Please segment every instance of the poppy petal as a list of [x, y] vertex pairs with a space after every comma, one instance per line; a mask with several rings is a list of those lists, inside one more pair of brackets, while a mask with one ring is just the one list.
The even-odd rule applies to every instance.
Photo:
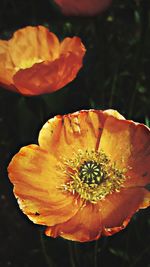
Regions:
[[134, 129], [134, 133], [132, 136], [131, 144], [132, 148], [131, 155], [128, 161], [128, 164], [130, 167], [127, 173], [129, 179], [126, 180], [124, 185], [125, 187], [140, 186], [144, 186], [144, 187], [149, 184], [150, 184], [150, 137], [150, 130], [146, 127], [144, 125], [140, 124], [137, 125], [133, 124], [132, 127]]
[[18, 201], [19, 205], [22, 210], [34, 223], [46, 225], [50, 226], [59, 223], [63, 222], [71, 218], [78, 210], [83, 201], [77, 199], [74, 195], [62, 191], [61, 187], [67, 179], [61, 169], [57, 160], [51, 155], [46, 151], [42, 149], [36, 145], [30, 145], [22, 148], [13, 158], [8, 168], [9, 176], [11, 181], [14, 185], [14, 193]]
[[85, 47], [84, 46], [81, 42], [81, 39], [79, 37], [75, 37], [71, 38], [68, 37], [66, 38], [61, 42], [60, 49], [60, 54], [64, 54], [72, 52], [73, 53], [80, 58], [82, 58], [84, 55], [86, 51]]
[[112, 0], [83, 0], [79, 1], [73, 0], [54, 0], [56, 4], [58, 4], [60, 7], [63, 14], [68, 15], [74, 15], [79, 16], [77, 15], [90, 16], [95, 15], [103, 11], [111, 4]]
[[102, 230], [101, 224], [101, 220], [99, 211], [97, 205], [94, 205], [89, 203], [84, 206], [80, 208], [76, 215], [66, 222], [55, 226], [49, 227], [46, 230], [46, 235], [54, 237], [61, 236], [65, 238], [70, 240], [83, 242], [95, 240], [99, 238], [101, 234], [101, 228]]
[[143, 188], [122, 188], [120, 192], [115, 192], [111, 194], [110, 194], [104, 199], [98, 203], [99, 205], [99, 209], [101, 214], [103, 225], [103, 234], [111, 235], [112, 232], [112, 234], [119, 231], [126, 226], [135, 212], [144, 207], [143, 204], [146, 201], [147, 197], [147, 193], [145, 189]]
[[121, 120], [125, 120], [124, 116], [120, 114], [117, 110], [109, 109], [105, 110], [104, 109], [103, 113], [108, 115], [109, 116], [113, 116], [113, 117]]
[[129, 187], [136, 186], [144, 186], [150, 182], [150, 167], [149, 163], [150, 159], [150, 138], [149, 129], [145, 126], [141, 124], [134, 123], [133, 121], [122, 120], [118, 120], [111, 116], [106, 120], [103, 132], [101, 137], [99, 150], [101, 149], [110, 157], [111, 161], [116, 163], [119, 167], [128, 169], [126, 174], [127, 178], [123, 186]]
[[49, 31], [46, 27], [40, 26], [35, 27], [29, 26], [25, 27], [25, 28], [17, 30], [9, 41], [9, 51], [11, 55], [14, 65], [20, 69], [28, 68], [30, 67], [37, 62], [41, 62], [47, 60], [54, 60], [59, 56], [59, 52], [60, 46], [59, 41], [55, 34]]
[[53, 92], [60, 89], [73, 80], [82, 66], [83, 57], [86, 50], [80, 38], [76, 37], [63, 39], [65, 40], [60, 43], [57, 37], [44, 26], [35, 26], [37, 27], [28, 26], [24, 28], [16, 31], [11, 39], [7, 41], [0, 40], [1, 47], [0, 48], [0, 84], [1, 84], [8, 89], [16, 91], [24, 95], [30, 96]]
[[144, 209], [150, 206], [150, 184], [149, 184], [145, 186], [146, 192], [144, 196], [144, 199], [142, 203], [140, 204], [140, 208], [143, 209]]
[[75, 54], [70, 52], [66, 54], [62, 54], [59, 58], [51, 62], [49, 61], [41, 63], [35, 64], [30, 68], [18, 71], [14, 77], [14, 83], [15, 85], [22, 94], [27, 95], [36, 95], [44, 93], [48, 93], [53, 92], [63, 87], [70, 82], [76, 77], [77, 73], [81, 67], [82, 66], [82, 62], [81, 57], [76, 56]]
[[100, 143], [99, 150], [103, 150], [108, 157], [119, 166], [126, 167], [126, 164], [128, 159], [131, 154], [130, 134], [130, 123], [126, 123], [126, 120], [117, 120], [119, 119], [112, 117], [114, 116], [109, 116], [106, 121], [105, 124], [101, 138]]
[[12, 62], [11, 57], [9, 53], [8, 42], [3, 40], [0, 40], [0, 83], [2, 86], [6, 86], [11, 90], [16, 91], [13, 85], [13, 80], [12, 78], [15, 72], [13, 63]]
[[40, 132], [39, 137], [39, 143], [41, 147], [51, 152], [52, 151], [57, 156], [64, 155], [68, 158], [72, 158], [73, 152], [77, 152], [82, 149], [82, 151], [89, 150], [94, 150], [99, 143], [100, 138], [103, 127], [104, 122], [107, 116], [102, 113], [104, 112], [91, 110], [89, 111], [82, 111], [67, 115], [63, 116], [57, 116], [47, 122], [43, 127]]

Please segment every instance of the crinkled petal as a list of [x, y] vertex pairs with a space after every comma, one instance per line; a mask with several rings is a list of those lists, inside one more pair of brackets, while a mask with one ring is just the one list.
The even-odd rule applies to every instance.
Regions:
[[111, 194], [108, 195], [105, 199], [98, 202], [103, 224], [103, 235], [110, 235], [121, 230], [122, 229], [127, 225], [134, 213], [140, 209], [141, 208], [146, 208], [148, 204], [147, 199], [148, 201], [148, 194], [146, 193], [149, 193], [146, 189], [142, 188], [122, 188], [120, 192], [115, 192]]
[[17, 30], [9, 41], [4, 41], [0, 40], [2, 44], [0, 50], [0, 60], [1, 58], [0, 67], [1, 67], [0, 74], [0, 84], [7, 88], [29, 96], [53, 92], [60, 89], [73, 80], [76, 76], [82, 66], [83, 57], [86, 50], [79, 37], [67, 38], [60, 43], [57, 37], [45, 27], [41, 26], [32, 27], [31, 25], [24, 28]]
[[84, 0], [80, 1], [74, 0], [54, 0], [56, 4], [57, 4], [60, 6], [62, 13], [64, 13], [66, 15], [74, 15], [78, 16], [79, 15], [90, 16], [95, 15], [103, 11], [111, 4], [112, 0]]
[[52, 227], [48, 227], [46, 230], [46, 235], [54, 237], [61, 236], [65, 238], [70, 240], [83, 242], [95, 240], [99, 238], [101, 234], [102, 226], [102, 224], [100, 214], [97, 205], [92, 205], [94, 204], [87, 203], [86, 205], [80, 208], [76, 215], [66, 222]]
[[73, 80], [82, 66], [82, 56], [80, 57], [77, 56], [73, 53], [62, 54], [57, 60], [51, 62], [49, 61], [41, 63], [35, 64], [30, 68], [18, 71], [14, 77], [14, 82], [16, 86], [20, 92], [21, 93], [25, 95], [35, 95], [47, 93], [51, 93], [55, 91], [60, 89]]
[[35, 63], [40, 61], [51, 60], [49, 61], [54, 60], [59, 56], [59, 52], [60, 46], [59, 41], [55, 34], [49, 31], [46, 27], [40, 26], [35, 27], [29, 26], [25, 27], [25, 28], [17, 30], [9, 41], [9, 51], [11, 55], [14, 64], [18, 69], [23, 68], [30, 67]]
[[82, 203], [82, 201], [76, 199], [76, 196], [69, 193], [64, 192], [61, 187], [68, 179], [62, 170], [60, 164], [54, 156], [50, 154], [36, 145], [31, 145], [22, 148], [13, 158], [8, 167], [9, 177], [11, 181], [14, 185], [14, 193], [18, 201], [19, 205], [22, 210], [34, 223], [41, 224], [49, 226], [54, 225], [57, 223], [61, 223], [71, 218], [78, 210]]
[[89, 111], [82, 111], [67, 115], [63, 116], [57, 116], [47, 122], [43, 127], [40, 132], [39, 137], [39, 142], [40, 146], [49, 151], [53, 151], [53, 153], [59, 157], [59, 155], [63, 156], [67, 158], [72, 158], [74, 152], [76, 153], [80, 150], [84, 151], [87, 150], [95, 150], [99, 143], [100, 138], [103, 128], [104, 123], [106, 118], [102, 111], [91, 110]]

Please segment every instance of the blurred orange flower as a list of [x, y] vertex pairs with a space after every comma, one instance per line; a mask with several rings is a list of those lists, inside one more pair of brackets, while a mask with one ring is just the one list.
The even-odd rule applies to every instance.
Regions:
[[29, 26], [16, 31], [11, 39], [7, 41], [3, 40], [0, 40], [0, 84], [4, 87], [10, 90], [15, 91], [28, 96], [54, 92], [54, 91], [58, 90], [74, 79], [82, 66], [82, 61], [86, 50], [79, 37], [65, 38], [61, 43], [56, 36], [46, 28], [42, 26], [33, 27]]
[[84, 242], [98, 239], [102, 235], [109, 236], [119, 231], [125, 227], [134, 213], [139, 209], [148, 207], [150, 203], [150, 131], [146, 126], [127, 120], [116, 111], [112, 110], [101, 111], [99, 110], [89, 110], [52, 118], [44, 125], [39, 135], [39, 145], [30, 145], [22, 148], [13, 158], [9, 165], [8, 170], [10, 179], [14, 186], [14, 193], [23, 212], [35, 223], [48, 226], [46, 230], [46, 235], [54, 237], [61, 236], [67, 239]]
[[60, 7], [63, 14], [68, 15], [73, 15], [77, 16], [81, 15], [86, 16], [92, 16], [97, 14], [103, 11], [111, 5], [112, 1], [112, 0], [75, 0], [54, 0], [55, 3]]

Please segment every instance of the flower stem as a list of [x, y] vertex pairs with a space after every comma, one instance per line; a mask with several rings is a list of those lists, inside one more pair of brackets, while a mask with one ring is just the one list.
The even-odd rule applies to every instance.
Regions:
[[112, 86], [110, 98], [109, 103], [109, 108], [112, 108], [113, 104], [114, 95], [115, 95], [116, 86], [118, 75], [118, 70], [117, 70], [114, 76]]
[[142, 258], [143, 258], [144, 254], [148, 253], [149, 251], [150, 253], [150, 246], [147, 247], [138, 255], [133, 263], [130, 263], [132, 264], [128, 267], [135, 267]]
[[148, 25], [149, 18], [148, 13], [148, 2], [143, 2], [145, 1], [141, 2], [141, 30], [139, 40], [137, 46], [135, 61], [134, 71], [133, 78], [133, 93], [131, 97], [131, 100], [129, 105], [129, 109], [128, 118], [130, 119], [132, 116], [135, 100], [137, 92], [137, 87], [140, 73], [141, 69], [142, 61], [144, 50], [144, 46], [146, 37], [146, 33]]
[[98, 253], [98, 240], [95, 241], [94, 254], [94, 267], [98, 267], [97, 255]]
[[49, 256], [48, 256], [45, 243], [43, 233], [44, 232], [40, 231], [40, 238], [42, 250], [44, 257], [48, 267], [56, 267], [56, 266]]
[[71, 267], [76, 267], [74, 256], [73, 245], [71, 242], [68, 242], [69, 253], [70, 259]]

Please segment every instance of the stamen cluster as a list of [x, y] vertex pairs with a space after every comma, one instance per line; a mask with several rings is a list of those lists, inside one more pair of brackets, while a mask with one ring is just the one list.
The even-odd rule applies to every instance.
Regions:
[[117, 168], [116, 164], [111, 162], [108, 156], [102, 151], [98, 152], [94, 151], [87, 151], [83, 152], [78, 150], [78, 154], [74, 154], [72, 159], [64, 160], [65, 168], [65, 172], [69, 178], [68, 182], [61, 187], [67, 192], [72, 192], [73, 194], [78, 193], [80, 197], [92, 203], [96, 203], [100, 200], [105, 198], [109, 194], [115, 191], [119, 191], [123, 184], [126, 178], [125, 173], [126, 173], [126, 169], [121, 170]]

